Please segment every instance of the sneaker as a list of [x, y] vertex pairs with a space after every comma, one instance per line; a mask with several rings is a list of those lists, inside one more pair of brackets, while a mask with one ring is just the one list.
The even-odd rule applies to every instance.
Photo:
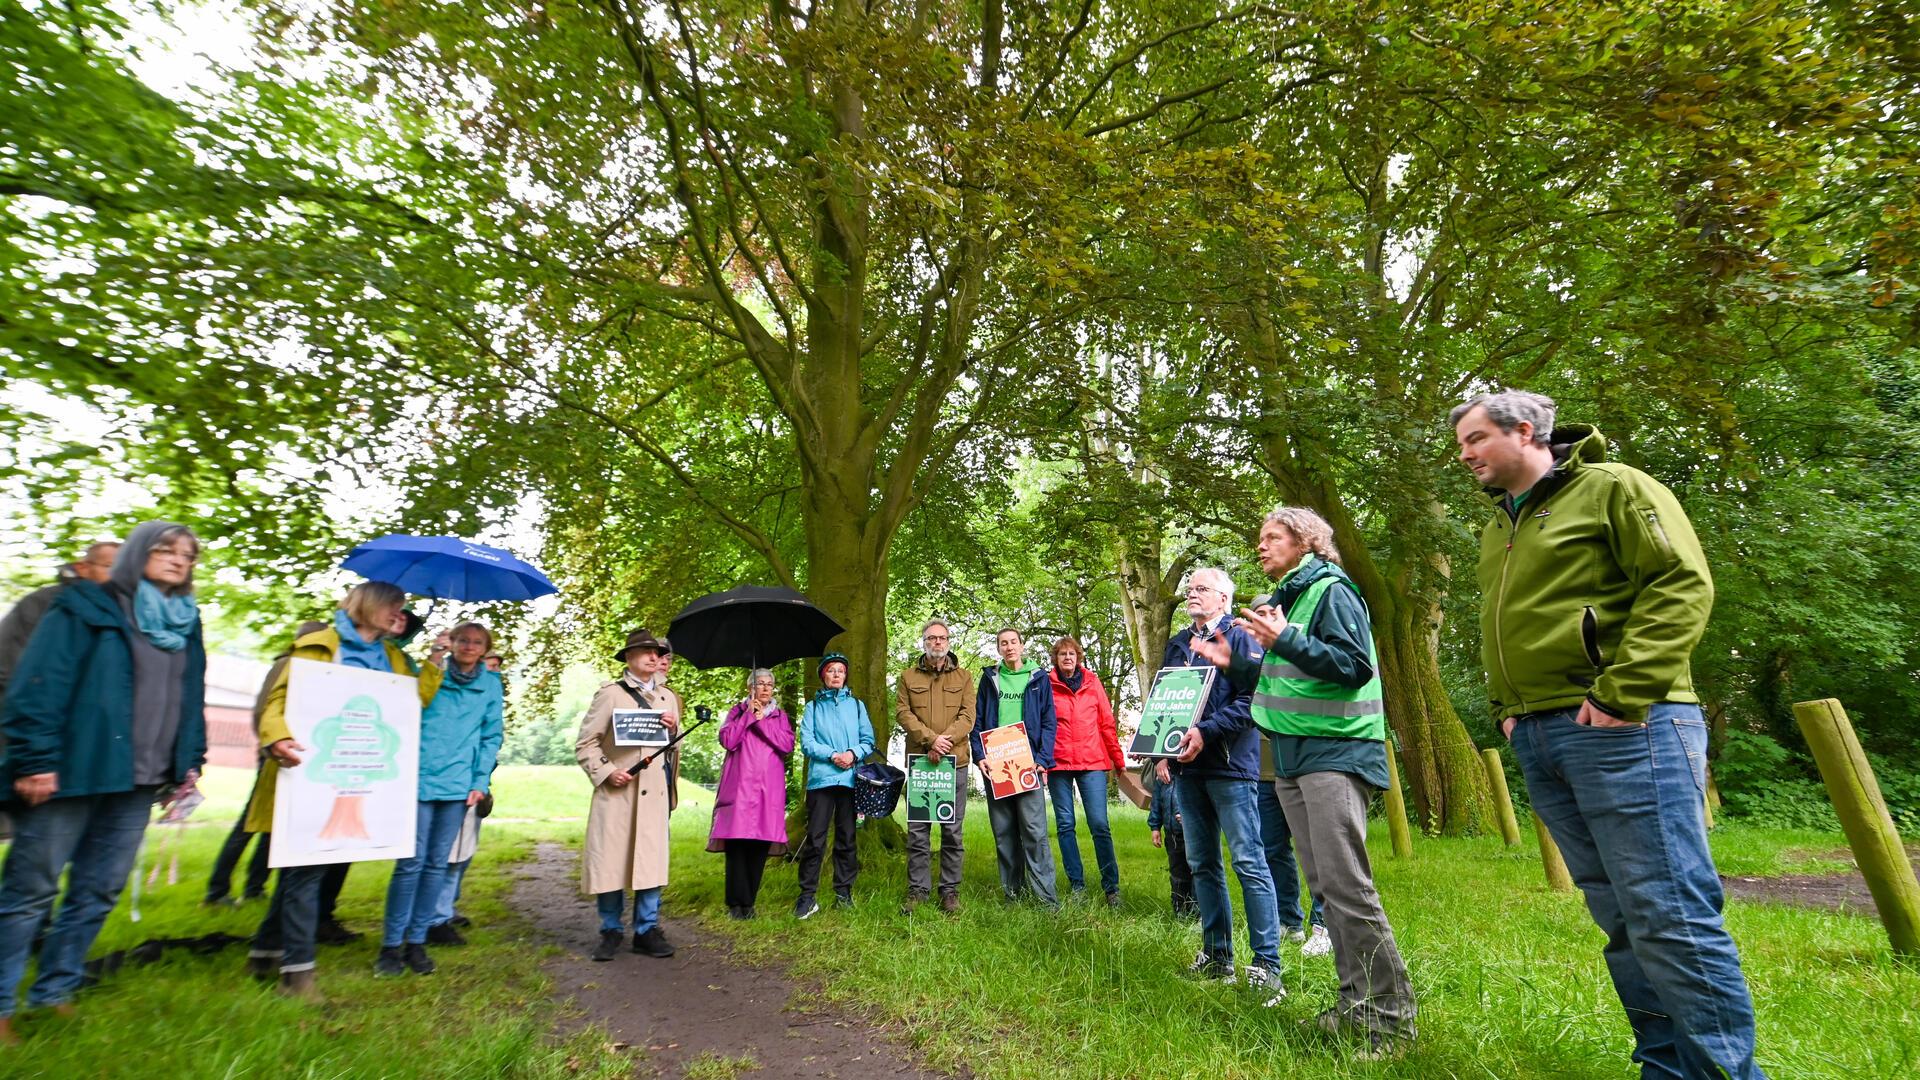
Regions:
[[1362, 1043], [1354, 1049], [1353, 1055], [1356, 1060], [1367, 1061], [1396, 1061], [1402, 1059], [1410, 1048], [1411, 1040], [1393, 1036], [1377, 1031], [1366, 1031]]
[[620, 929], [608, 929], [601, 931], [599, 942], [591, 956], [592, 961], [606, 962], [614, 959], [621, 945], [624, 934]]
[[1117, 910], [1122, 906], [1121, 895], [1117, 890], [1105, 893], [1105, 902], [1108, 908]]
[[1230, 984], [1234, 981], [1234, 966], [1231, 960], [1222, 960], [1211, 955], [1203, 948], [1197, 955], [1186, 971], [1189, 976], [1198, 979], [1217, 979]]
[[850, 892], [836, 892], [833, 903], [833, 907], [838, 910], [847, 910], [853, 908], [854, 905], [853, 898]]
[[451, 926], [462, 929], [470, 927], [472, 923], [470, 919], [463, 915], [456, 915], [448, 922]]
[[350, 944], [359, 941], [365, 936], [361, 933], [351, 931], [334, 919], [327, 919], [319, 922], [316, 927], [315, 940], [317, 944], [332, 945]]
[[397, 977], [405, 974], [407, 970], [402, 954], [402, 949], [398, 946], [382, 946], [373, 965], [376, 977]]
[[1287, 996], [1280, 971], [1258, 963], [1248, 965], [1246, 972], [1246, 982], [1249, 987], [1265, 994], [1263, 1005], [1270, 1008], [1278, 1005]]
[[1301, 926], [1293, 926], [1283, 928], [1281, 936], [1283, 942], [1292, 943], [1300, 943], [1307, 940], [1307, 935]]
[[942, 912], [950, 915], [959, 913], [960, 908], [960, 901], [956, 890], [941, 890], [939, 906]]
[[738, 905], [728, 905], [728, 917], [736, 921], [744, 921], [749, 917], [747, 913], [748, 909]]
[[414, 973], [420, 975], [432, 974], [435, 970], [435, 964], [426, 951], [424, 944], [416, 943], [411, 943], [404, 946], [403, 957], [406, 966]]
[[427, 943], [436, 945], [449, 946], [462, 946], [468, 943], [466, 938], [449, 923], [443, 923], [429, 928], [427, 932]]
[[820, 908], [815, 897], [811, 894], [806, 894], [799, 897], [795, 904], [794, 915], [796, 919], [804, 920], [819, 912]]
[[927, 901], [928, 897], [926, 893], [915, 890], [907, 893], [900, 910], [902, 915], [912, 915], [919, 906]]
[[633, 952], [656, 958], [666, 958], [674, 955], [675, 949], [668, 941], [662, 929], [657, 925], [642, 934], [635, 934], [632, 946]]
[[1330, 955], [1333, 949], [1330, 937], [1325, 927], [1320, 925], [1316, 925], [1311, 928], [1311, 932], [1301, 947], [1301, 956], [1309, 958]]

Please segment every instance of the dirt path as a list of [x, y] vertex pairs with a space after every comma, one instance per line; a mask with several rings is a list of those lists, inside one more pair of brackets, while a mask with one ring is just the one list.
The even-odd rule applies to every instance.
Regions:
[[[1849, 872], [1825, 874], [1794, 874], [1764, 877], [1720, 877], [1728, 898], [1751, 901], [1780, 903], [1869, 916], [1877, 916], [1877, 907], [1862, 875], [1857, 869]], [[1851, 853], [1842, 848], [1836, 851], [1815, 853], [1818, 857], [1851, 861]], [[1909, 856], [1920, 866], [1920, 845], [1907, 845]]]
[[567, 950], [546, 964], [561, 993], [570, 997], [583, 1015], [575, 1023], [604, 1025], [614, 1041], [635, 1049], [636, 1077], [680, 1078], [695, 1059], [723, 1058], [737, 1063], [748, 1054], [761, 1070], [748, 1076], [872, 1080], [876, 1078], [947, 1079], [915, 1065], [908, 1052], [867, 1022], [841, 1014], [795, 1008], [805, 993], [780, 970], [737, 962], [725, 944], [668, 913], [664, 928], [678, 952], [671, 959], [654, 959], [623, 950], [613, 962], [595, 963], [587, 956], [597, 941], [597, 920], [591, 900], [578, 895], [578, 856], [561, 845], [542, 843], [533, 861], [522, 866], [512, 903], [533, 923], [539, 937]]

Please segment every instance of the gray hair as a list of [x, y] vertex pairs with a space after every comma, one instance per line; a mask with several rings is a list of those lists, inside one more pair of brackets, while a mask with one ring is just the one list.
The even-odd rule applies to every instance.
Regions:
[[750, 691], [763, 678], [777, 688], [778, 683], [772, 671], [767, 668], [761, 667], [752, 669], [748, 678], [748, 687]]
[[935, 618], [928, 621], [923, 625], [921, 633], [923, 638], [928, 630], [937, 625], [951, 634], [951, 627], [943, 620]]
[[1307, 508], [1282, 505], [1265, 516], [1265, 522], [1279, 525], [1287, 530], [1309, 551], [1337, 565], [1343, 565], [1333, 534], [1332, 526], [1319, 513]]
[[1483, 408], [1490, 420], [1504, 432], [1511, 433], [1524, 421], [1532, 426], [1532, 441], [1539, 446], [1547, 446], [1554, 427], [1557, 406], [1552, 399], [1542, 394], [1520, 390], [1506, 390], [1494, 393], [1480, 395], [1452, 409], [1449, 415], [1449, 425], [1455, 427], [1475, 407]]
[[[1222, 569], [1211, 567], [1204, 567], [1194, 571], [1188, 579], [1190, 585], [1196, 583], [1208, 584], [1222, 593], [1228, 610], [1231, 610], [1234, 594], [1234, 581]], [[1202, 581], [1203, 577], [1209, 580]]]

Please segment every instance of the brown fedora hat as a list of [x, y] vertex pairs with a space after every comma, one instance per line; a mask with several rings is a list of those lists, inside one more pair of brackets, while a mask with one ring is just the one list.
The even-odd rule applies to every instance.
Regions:
[[670, 651], [664, 640], [655, 637], [648, 629], [643, 627], [630, 632], [624, 646], [613, 655], [615, 660], [624, 663], [627, 652], [640, 648], [652, 649], [657, 652], [664, 653]]

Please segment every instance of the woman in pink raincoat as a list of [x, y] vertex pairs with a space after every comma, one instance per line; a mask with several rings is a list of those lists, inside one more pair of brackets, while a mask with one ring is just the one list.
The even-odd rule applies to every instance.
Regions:
[[792, 720], [773, 703], [775, 680], [769, 669], [755, 669], [749, 677], [749, 698], [734, 705], [717, 735], [726, 754], [716, 795], [714, 815], [707, 851], [726, 852], [725, 893], [730, 917], [738, 919], [752, 918], [767, 858], [784, 853], [786, 844], [786, 758], [795, 748]]

